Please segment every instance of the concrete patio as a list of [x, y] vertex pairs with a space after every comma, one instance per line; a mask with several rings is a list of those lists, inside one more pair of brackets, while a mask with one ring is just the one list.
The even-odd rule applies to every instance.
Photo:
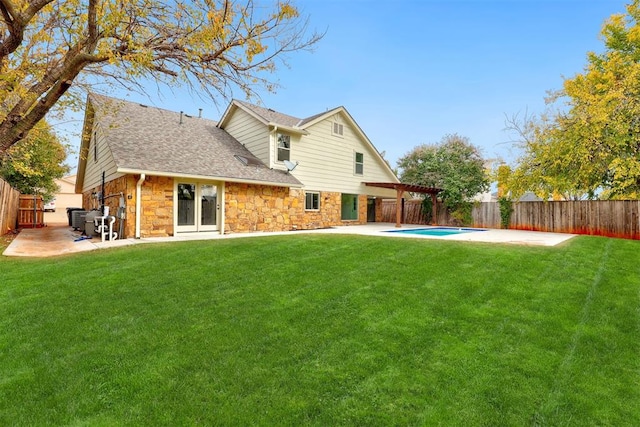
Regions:
[[[341, 234], [347, 234], [394, 238], [433, 239], [508, 244], [555, 246], [575, 236], [571, 234], [552, 233], [515, 230], [487, 229], [487, 231], [441, 236], [431, 236], [388, 232], [398, 230], [393, 224], [383, 223], [374, 224], [336, 227], [327, 229], [278, 232], [270, 232], [242, 233], [221, 235], [217, 233], [205, 233], [183, 234], [172, 237], [164, 237], [118, 240], [101, 242], [100, 237], [93, 237], [92, 239], [78, 240], [82, 235], [65, 224], [52, 224], [46, 227], [33, 229], [23, 229], [2, 254], [6, 256], [29, 257], [47, 257], [64, 255], [81, 252], [139, 244], [185, 241], [259, 237], [288, 234], [293, 235], [304, 233]], [[403, 225], [402, 230], [421, 228], [427, 228], [429, 226]]]

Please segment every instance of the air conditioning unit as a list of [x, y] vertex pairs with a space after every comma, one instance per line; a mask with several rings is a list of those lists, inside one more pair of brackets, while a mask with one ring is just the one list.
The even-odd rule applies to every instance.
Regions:
[[79, 230], [84, 232], [86, 216], [88, 212], [83, 210], [75, 210], [70, 213], [72, 214], [71, 221], [71, 226], [72, 226], [74, 230]]

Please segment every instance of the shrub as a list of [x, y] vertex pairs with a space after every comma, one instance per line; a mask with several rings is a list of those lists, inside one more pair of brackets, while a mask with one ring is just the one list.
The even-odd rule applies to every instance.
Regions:
[[513, 202], [509, 198], [505, 197], [500, 197], [498, 200], [500, 212], [501, 222], [501, 228], [508, 229], [510, 224], [511, 216], [513, 212]]

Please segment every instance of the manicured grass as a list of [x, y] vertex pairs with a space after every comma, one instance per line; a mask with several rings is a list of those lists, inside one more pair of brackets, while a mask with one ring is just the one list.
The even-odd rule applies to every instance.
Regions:
[[561, 247], [547, 248], [366, 237], [294, 234], [286, 236], [136, 246], [51, 259], [0, 259], [0, 425], [487, 425], [640, 425], [640, 242], [579, 236]]

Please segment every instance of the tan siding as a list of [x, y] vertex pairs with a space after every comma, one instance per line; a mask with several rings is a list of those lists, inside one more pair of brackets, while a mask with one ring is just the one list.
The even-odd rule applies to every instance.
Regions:
[[224, 128], [227, 132], [240, 142], [256, 156], [267, 165], [269, 165], [269, 132], [268, 127], [241, 109], [237, 108], [232, 115]]
[[[102, 173], [105, 172], [105, 181], [110, 181], [124, 175], [117, 172], [117, 168], [111, 152], [105, 140], [103, 131], [97, 126], [94, 130], [95, 138], [93, 134], [90, 142], [87, 156], [85, 174], [83, 185], [83, 192], [102, 184]], [[98, 159], [96, 162], [94, 146], [97, 143], [98, 152]]]
[[75, 194], [75, 187], [76, 175], [70, 175], [55, 181], [59, 188], [59, 190], [56, 194], [56, 208], [64, 211], [68, 207], [82, 207], [82, 194]]
[[[306, 189], [310, 189], [356, 194], [366, 194], [384, 197], [395, 197], [395, 191], [364, 186], [361, 182], [387, 182], [394, 181], [393, 175], [387, 171], [377, 154], [367, 141], [361, 139], [357, 131], [350, 126], [348, 122], [338, 115], [322, 121], [308, 128], [309, 134], [298, 138], [292, 138], [291, 159], [300, 163], [293, 173], [304, 184]], [[355, 152], [361, 152], [364, 156], [364, 175], [355, 175]], [[332, 133], [334, 120], [344, 124], [344, 135], [340, 137]]]

